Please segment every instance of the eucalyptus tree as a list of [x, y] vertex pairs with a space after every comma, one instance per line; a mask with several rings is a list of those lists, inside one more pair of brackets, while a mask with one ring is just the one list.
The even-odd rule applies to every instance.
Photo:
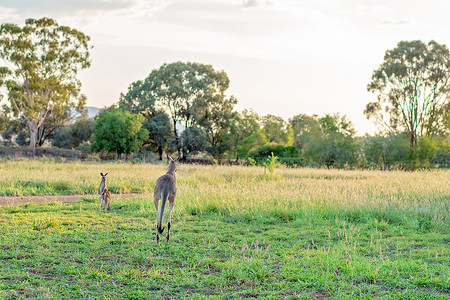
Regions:
[[212, 155], [217, 158], [220, 158], [224, 153], [232, 148], [232, 145], [228, 139], [232, 124], [237, 114], [234, 110], [234, 107], [237, 103], [237, 99], [232, 96], [227, 98], [224, 94], [219, 94], [211, 98], [205, 109], [205, 113], [199, 121], [198, 123], [204, 130], [206, 137], [206, 139], [209, 145], [206, 150]]
[[162, 65], [158, 70], [153, 70], [145, 80], [158, 103], [168, 110], [172, 119], [174, 134], [177, 135], [177, 122], [182, 123], [187, 128], [197, 124], [203, 117], [209, 104], [225, 93], [229, 86], [229, 81], [228, 77], [224, 71], [215, 71], [211, 65], [206, 65], [198, 63], [190, 63], [176, 62]]
[[227, 135], [227, 140], [231, 147], [231, 151], [233, 155], [236, 159], [237, 162], [239, 158], [245, 157], [250, 150], [254, 150], [257, 146], [264, 145], [267, 141], [265, 136], [261, 131], [259, 122], [260, 118], [257, 113], [252, 110], [243, 110], [234, 115], [234, 118], [231, 120], [229, 133]]
[[367, 118], [374, 118], [376, 122], [392, 132], [407, 132], [411, 147], [415, 147], [419, 136], [423, 135], [432, 136], [438, 133], [442, 125], [448, 117], [448, 104], [450, 100], [450, 57], [449, 50], [446, 45], [441, 45], [432, 40], [428, 44], [418, 41], [400, 41], [395, 49], [386, 51], [383, 63], [373, 72], [372, 79], [368, 86], [368, 91], [375, 93], [378, 97], [377, 101], [368, 103], [364, 111]]
[[224, 71], [217, 71], [210, 65], [188, 62], [173, 62], [175, 63], [164, 64], [160, 67], [151, 71], [147, 78], [135, 82], [130, 85], [127, 94], [122, 94], [119, 103], [119, 107], [135, 113], [142, 113], [149, 121], [151, 117], [162, 111], [167, 112], [171, 118], [173, 135], [167, 142], [176, 146], [179, 154], [183, 148], [179, 130], [181, 124], [186, 129], [196, 126], [201, 127], [211, 145], [216, 146], [226, 131], [225, 127], [229, 124], [228, 120], [232, 117], [232, 110], [237, 101], [234, 97], [226, 98], [225, 93], [229, 86], [229, 79]]
[[287, 123], [280, 117], [269, 114], [261, 118], [262, 128], [269, 143], [274, 143], [287, 146], [291, 146], [293, 143], [293, 131], [291, 125]]
[[144, 121], [143, 128], [147, 129], [149, 133], [149, 139], [146, 143], [153, 147], [155, 147], [159, 155], [159, 159], [162, 160], [163, 151], [167, 144], [167, 142], [172, 133], [172, 129], [169, 117], [165, 112], [161, 111], [157, 111], [149, 120]]
[[0, 28], [0, 57], [5, 63], [0, 69], [0, 86], [4, 87], [15, 116], [24, 118], [30, 133], [30, 148], [34, 152], [40, 128], [50, 114], [62, 114], [67, 107], [72, 107], [80, 109], [85, 105], [86, 97], [80, 93], [81, 83], [77, 78], [78, 71], [89, 67], [91, 63], [89, 51], [91, 47], [88, 45], [90, 37], [75, 29], [65, 26], [61, 26], [54, 20], [49, 18], [33, 19], [25, 20], [25, 26], [21, 27], [15, 24], [9, 23], [2, 24]]

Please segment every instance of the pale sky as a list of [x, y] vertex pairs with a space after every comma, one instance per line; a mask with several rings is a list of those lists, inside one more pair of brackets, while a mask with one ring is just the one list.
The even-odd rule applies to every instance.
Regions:
[[180, 61], [210, 64], [217, 70], [224, 70], [230, 78], [229, 95], [234, 95], [238, 100], [237, 110], [251, 108], [261, 115], [272, 114], [288, 119], [297, 114], [314, 114], [339, 113], [348, 117], [360, 136], [367, 132], [372, 134], [377, 130], [371, 120], [367, 120], [363, 113], [366, 103], [375, 100], [375, 96], [366, 90], [372, 73], [382, 62], [386, 50], [395, 48], [398, 42], [404, 40], [421, 40], [427, 43], [431, 40], [450, 46], [450, 0], [220, 0], [0, 0], [0, 23], [14, 23], [22, 26], [26, 18], [50, 17], [57, 20], [60, 25], [68, 25], [91, 36], [92, 67], [80, 74], [88, 106], [104, 107], [117, 102], [121, 92], [125, 93], [132, 82], [143, 79], [153, 70], [165, 63]]

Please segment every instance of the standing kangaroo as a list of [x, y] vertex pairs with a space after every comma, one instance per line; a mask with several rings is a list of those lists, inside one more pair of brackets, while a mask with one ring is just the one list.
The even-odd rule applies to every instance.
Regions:
[[111, 209], [111, 205], [110, 207], [111, 201], [111, 195], [107, 188], [106, 181], [106, 176], [108, 173], [105, 174], [101, 173], [100, 172], [101, 177], [102, 177], [99, 189], [99, 198], [101, 206], [101, 209], [107, 210], [108, 209], [112, 210]]
[[[162, 227], [163, 216], [164, 210], [167, 200], [169, 200], [169, 204], [168, 225], [166, 240], [169, 241], [170, 235], [171, 219], [171, 215], [175, 200], [176, 194], [176, 178], [175, 173], [177, 169], [175, 161], [167, 154], [167, 158], [169, 162], [169, 166], [168, 170], [166, 174], [161, 176], [157, 179], [155, 188], [154, 193], [154, 203], [156, 211], [157, 217], [157, 242], [159, 245], [159, 235], [164, 231], [164, 227]], [[158, 212], [158, 204], [160, 198], [161, 200], [161, 206]]]

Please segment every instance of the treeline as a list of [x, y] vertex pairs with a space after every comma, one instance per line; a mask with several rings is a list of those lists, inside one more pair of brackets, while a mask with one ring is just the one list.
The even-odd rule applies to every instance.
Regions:
[[[269, 156], [274, 155], [279, 163], [291, 167], [367, 168], [386, 170], [397, 169], [409, 170], [434, 167], [450, 168], [450, 152], [448, 139], [444, 138], [431, 139], [426, 136], [420, 136], [416, 149], [412, 150], [407, 134], [398, 134], [357, 137], [351, 122], [339, 114], [322, 116], [298, 114], [286, 121], [279, 117], [271, 115], [261, 116], [250, 110], [246, 110], [232, 113], [215, 146], [211, 143], [204, 128], [198, 125], [187, 130], [178, 125], [178, 139], [174, 135], [173, 125], [168, 114], [160, 112], [147, 118], [140, 114], [134, 114], [119, 107], [120, 102], [115, 105], [102, 109], [97, 117], [89, 118], [85, 115], [79, 116], [72, 122], [68, 119], [65, 125], [50, 129], [52, 124], [46, 124], [46, 128], [51, 134], [47, 134], [43, 144], [50, 144], [55, 147], [80, 150], [84, 156], [102, 154], [103, 159], [113, 159], [124, 158], [137, 161], [148, 161], [161, 159], [162, 151], [176, 153], [179, 149], [183, 160], [201, 157], [211, 163], [221, 161], [227, 163], [250, 165], [265, 165]], [[2, 134], [3, 144], [26, 146], [29, 142], [27, 129], [14, 119], [7, 121]]]
[[420, 41], [400, 42], [395, 49], [386, 51], [384, 62], [374, 72], [367, 89], [377, 95], [377, 101], [368, 103], [364, 112], [368, 118], [373, 118], [383, 130], [376, 136], [356, 137], [354, 128], [346, 116], [328, 114], [324, 116], [297, 114], [286, 120], [273, 115], [260, 116], [251, 110], [236, 111], [237, 98], [226, 94], [230, 81], [225, 71], [217, 71], [210, 65], [191, 62], [177, 62], [163, 65], [151, 71], [147, 77], [132, 83], [114, 104], [101, 110], [97, 117], [88, 119], [85, 109], [86, 97], [80, 93], [81, 83], [76, 77], [77, 72], [90, 66], [89, 37], [74, 29], [59, 25], [53, 19], [43, 18], [38, 20], [28, 19], [22, 28], [14, 24], [3, 24], [0, 28], [0, 55], [8, 67], [0, 67], [0, 82], [9, 105], [3, 105], [0, 115], [0, 128], [4, 145], [29, 145], [31, 151], [45, 144], [68, 149], [78, 149], [85, 155], [100, 154], [103, 158], [161, 159], [164, 151], [173, 153], [185, 161], [195, 156], [204, 157], [212, 162], [219, 161], [247, 164], [265, 164], [269, 157], [288, 166], [300, 166], [346, 168], [412, 169], [450, 166], [450, 57], [448, 48], [433, 41], [426, 44]]

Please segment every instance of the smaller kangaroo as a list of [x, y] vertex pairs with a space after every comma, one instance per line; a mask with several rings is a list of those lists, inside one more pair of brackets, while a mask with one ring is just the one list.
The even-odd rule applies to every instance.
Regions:
[[[167, 158], [169, 162], [169, 166], [168, 170], [166, 174], [161, 176], [157, 179], [154, 191], [154, 203], [156, 211], [157, 217], [157, 243], [159, 246], [159, 235], [164, 231], [164, 227], [162, 227], [163, 216], [164, 210], [167, 200], [169, 201], [168, 226], [166, 240], [169, 241], [170, 235], [171, 219], [171, 215], [175, 200], [176, 194], [176, 178], [175, 173], [177, 169], [175, 161], [167, 154]], [[160, 198], [161, 200], [161, 206], [158, 212], [158, 204]]]
[[106, 183], [106, 176], [108, 173], [105, 174], [101, 173], [100, 172], [101, 177], [102, 177], [99, 189], [99, 198], [101, 206], [101, 211], [102, 209], [107, 210], [107, 209], [111, 210], [111, 205], [110, 207], [111, 201], [111, 193], [108, 191]]

